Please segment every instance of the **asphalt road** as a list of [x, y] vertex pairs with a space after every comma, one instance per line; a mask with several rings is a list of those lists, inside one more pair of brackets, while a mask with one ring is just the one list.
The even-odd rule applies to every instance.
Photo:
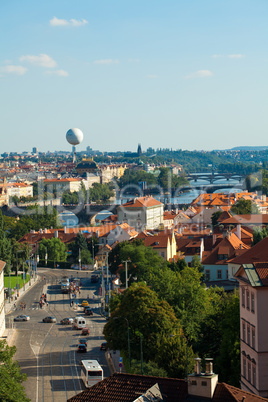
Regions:
[[[16, 334], [13, 342], [17, 348], [15, 358], [19, 363], [23, 372], [27, 374], [28, 378], [24, 384], [27, 395], [32, 401], [45, 402], [55, 401], [59, 402], [64, 401], [85, 389], [84, 385], [80, 379], [81, 370], [80, 361], [84, 359], [97, 359], [103, 368], [105, 377], [110, 375], [104, 351], [100, 351], [100, 345], [104, 338], [102, 334], [106, 321], [100, 314], [100, 306], [98, 294], [99, 284], [90, 284], [90, 272], [47, 269], [40, 269], [39, 273], [42, 279], [45, 274], [45, 280], [41, 280], [22, 297], [19, 301], [26, 303], [26, 308], [22, 311], [19, 306], [8, 317], [12, 317], [22, 314], [30, 315], [30, 322], [15, 322]], [[93, 308], [94, 316], [85, 316], [90, 333], [86, 338], [88, 339], [88, 353], [76, 353], [79, 338], [86, 337], [81, 335], [81, 330], [73, 330], [71, 326], [59, 324], [61, 318], [84, 315], [82, 306], [75, 310], [70, 305], [71, 300], [69, 294], [62, 294], [60, 288], [60, 280], [63, 275], [79, 277], [82, 282], [81, 293], [77, 300], [79, 304], [89, 296], [89, 305]], [[49, 305], [41, 310], [39, 306], [40, 295], [46, 292]], [[47, 316], [56, 316], [57, 324], [43, 323], [42, 319]]]

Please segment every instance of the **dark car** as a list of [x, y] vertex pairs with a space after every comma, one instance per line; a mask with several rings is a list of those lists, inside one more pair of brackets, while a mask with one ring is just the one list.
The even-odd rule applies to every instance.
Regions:
[[82, 329], [81, 334], [82, 335], [89, 335], [90, 332], [88, 328], [87, 329], [86, 327]]
[[88, 308], [84, 309], [85, 316], [86, 315], [92, 316], [93, 315], [93, 311], [89, 308]]
[[43, 317], [43, 322], [46, 323], [56, 323], [56, 318], [53, 316], [49, 316], [44, 318]]
[[59, 322], [63, 325], [68, 325], [73, 323], [74, 319], [72, 318], [64, 318]]
[[83, 338], [80, 338], [79, 340], [79, 344], [83, 344], [87, 346], [87, 339]]
[[100, 350], [102, 350], [106, 351], [108, 348], [107, 342], [103, 342], [100, 347]]
[[79, 344], [77, 350], [78, 353], [83, 353], [87, 352], [87, 345], [85, 344]]

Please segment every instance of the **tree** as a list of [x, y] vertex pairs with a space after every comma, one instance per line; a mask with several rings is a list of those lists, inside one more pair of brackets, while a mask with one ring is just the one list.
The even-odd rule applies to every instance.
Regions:
[[211, 217], [212, 226], [214, 227], [218, 225], [218, 220], [221, 215], [222, 215], [222, 211], [216, 211], [218, 212], [214, 212]]
[[45, 259], [45, 255], [47, 252], [48, 260], [53, 261], [66, 261], [67, 257], [67, 252], [66, 245], [58, 238], [52, 238], [50, 239], [42, 239], [40, 243], [39, 244], [39, 254], [41, 259]]
[[260, 229], [262, 228], [256, 228], [258, 229], [254, 230], [253, 235], [253, 241], [252, 246], [256, 244], [264, 238], [267, 237], [268, 233], [266, 228]]
[[92, 187], [90, 189], [90, 197], [91, 201], [96, 202], [107, 202], [110, 198], [114, 196], [114, 192], [112, 188], [112, 185], [107, 184], [93, 183]]
[[6, 262], [5, 272], [8, 273], [10, 269], [11, 257], [12, 249], [11, 245], [11, 241], [6, 237], [6, 234], [4, 230], [4, 221], [1, 209], [0, 211], [0, 259]]
[[171, 334], [161, 339], [161, 346], [158, 353], [157, 358], [158, 365], [164, 369], [167, 373], [169, 377], [176, 378], [185, 378], [190, 373], [192, 373], [194, 366], [193, 362], [194, 354], [192, 349], [183, 333], [182, 329], [180, 332], [175, 334]]
[[92, 260], [90, 251], [89, 251], [87, 242], [85, 238], [81, 232], [79, 232], [76, 237], [74, 242], [69, 245], [69, 248], [72, 252], [70, 260], [74, 262], [78, 262], [79, 258], [79, 254], [80, 256], [82, 265], [83, 264], [92, 264]]
[[31, 402], [26, 396], [24, 388], [22, 384], [27, 378], [26, 374], [22, 374], [19, 366], [17, 361], [13, 361], [14, 354], [16, 353], [16, 346], [10, 347], [8, 346], [5, 340], [0, 340], [0, 379], [1, 377], [0, 386], [0, 400], [6, 402]]
[[246, 200], [242, 198], [240, 198], [231, 208], [231, 212], [234, 214], [258, 214], [260, 213], [256, 203], [250, 200]]
[[133, 358], [140, 358], [140, 336], [143, 340], [144, 361], [155, 360], [161, 346], [161, 339], [168, 334], [176, 333], [180, 326], [171, 307], [166, 301], [159, 300], [156, 293], [150, 289], [145, 284], [139, 283], [135, 283], [125, 291], [121, 302], [113, 311], [110, 319], [104, 328], [104, 333], [109, 345], [112, 349], [123, 349], [127, 352], [128, 348], [127, 337], [127, 325], [129, 324], [131, 343], [131, 354]]

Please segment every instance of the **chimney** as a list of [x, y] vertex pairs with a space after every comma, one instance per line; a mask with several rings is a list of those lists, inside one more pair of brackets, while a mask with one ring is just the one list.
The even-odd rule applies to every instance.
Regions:
[[55, 230], [54, 235], [55, 238], [58, 238], [58, 230]]
[[68, 227], [64, 226], [64, 231], [65, 235], [67, 232], [67, 228]]
[[238, 224], [236, 229], [236, 233], [237, 237], [241, 240], [241, 226], [242, 225]]
[[47, 228], [44, 228], [44, 232], [46, 235], [47, 231]]
[[215, 243], [217, 238], [216, 234], [213, 234], [212, 237], [212, 245], [214, 246]]
[[205, 371], [205, 375], [210, 375], [214, 374], [213, 371], [213, 359], [211, 358], [205, 358], [205, 364], [206, 368]]
[[195, 369], [195, 375], [201, 375], [201, 358], [197, 358], [193, 359], [195, 360], [195, 366], [194, 371]]
[[205, 398], [209, 400], [212, 400], [218, 381], [218, 375], [213, 373], [213, 362], [212, 364], [213, 359], [209, 358], [205, 359], [206, 365], [205, 373], [201, 373], [201, 358], [195, 358], [195, 373], [188, 375], [187, 379], [188, 387], [188, 395], [200, 398]]

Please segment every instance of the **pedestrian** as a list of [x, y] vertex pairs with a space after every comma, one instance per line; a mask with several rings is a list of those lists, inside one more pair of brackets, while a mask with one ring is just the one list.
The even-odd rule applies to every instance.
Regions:
[[47, 306], [48, 308], [49, 304], [47, 301]]
[[16, 309], [16, 303], [14, 303], [14, 309]]

